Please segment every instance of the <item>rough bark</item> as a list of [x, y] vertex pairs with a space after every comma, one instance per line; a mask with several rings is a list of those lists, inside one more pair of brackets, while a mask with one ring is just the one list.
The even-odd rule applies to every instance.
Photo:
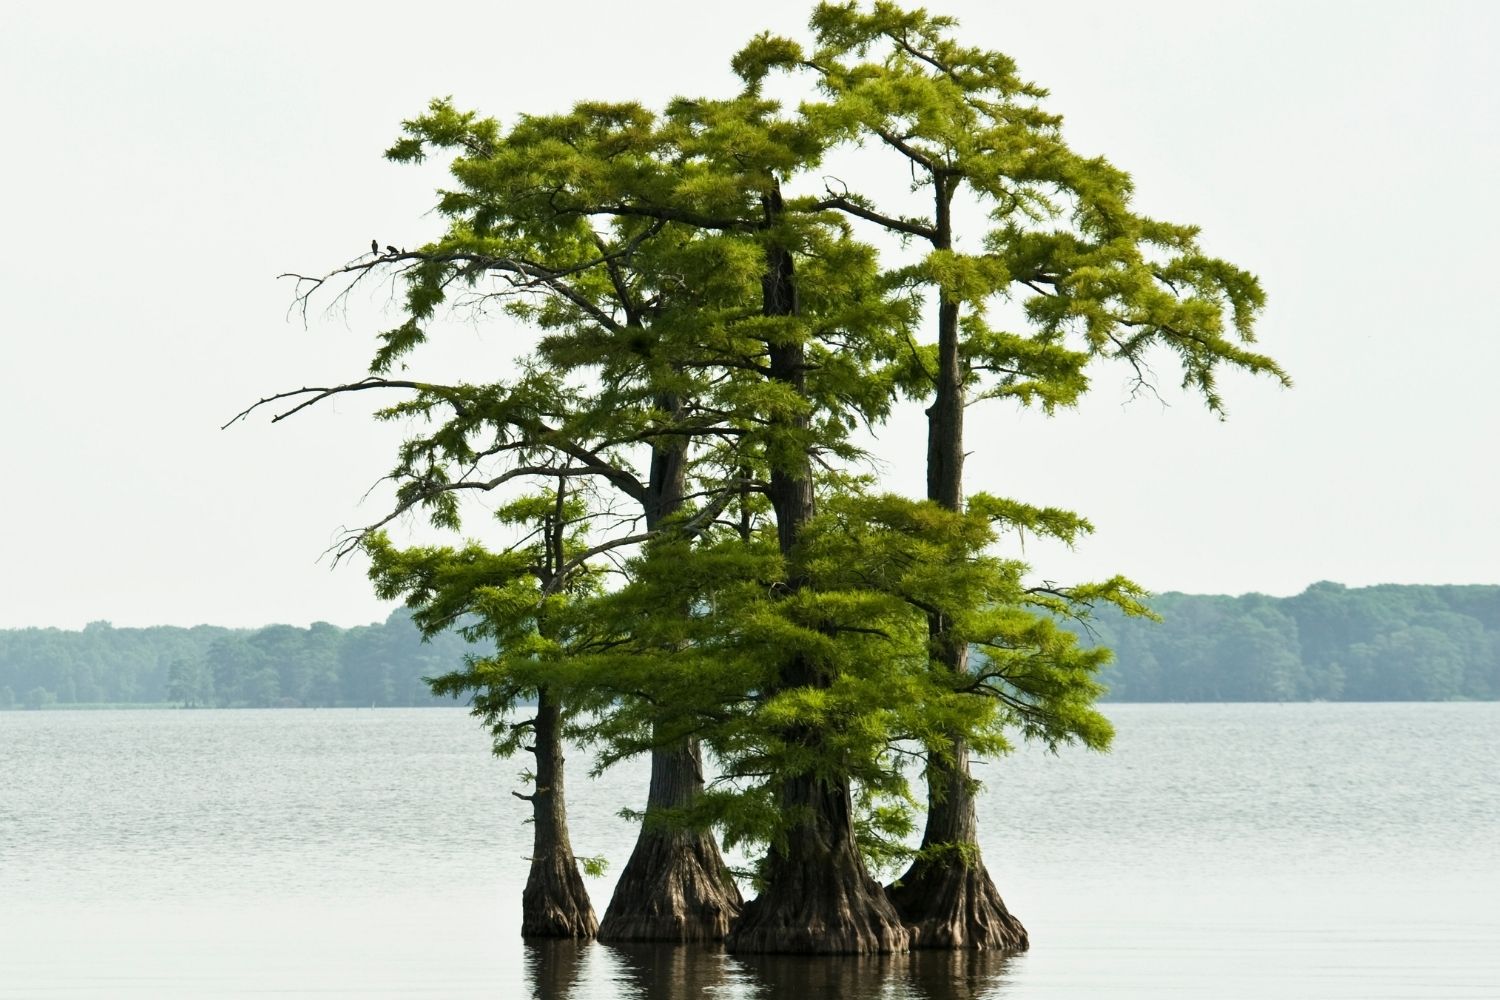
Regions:
[[[846, 777], [797, 774], [783, 777], [779, 791], [782, 809], [790, 827], [771, 849], [763, 869], [764, 891], [745, 908], [726, 940], [727, 949], [736, 953], [874, 954], [906, 950], [909, 937], [892, 904], [865, 867], [855, 839], [850, 785]], [[790, 556], [803, 529], [815, 512], [810, 457], [803, 451], [795, 461], [779, 461], [771, 469], [768, 493], [777, 521], [781, 552]], [[773, 246], [767, 250], [767, 268], [763, 283], [763, 313], [769, 316], [796, 316], [797, 302], [792, 253]], [[806, 351], [796, 338], [778, 338], [768, 346], [769, 377], [784, 382], [805, 396]], [[828, 682], [805, 664], [794, 659], [783, 665], [780, 682], [787, 688]], [[782, 209], [780, 192], [773, 186], [764, 201], [767, 229], [774, 225]], [[798, 418], [787, 427], [793, 434], [806, 428], [805, 418]], [[787, 584], [792, 591], [803, 584], [794, 570]], [[794, 738], [817, 740], [817, 732], [792, 734]]]
[[977, 822], [967, 746], [960, 741], [954, 750], [952, 763], [933, 762], [928, 769], [929, 799], [927, 821], [922, 843], [923, 850], [937, 853], [919, 857], [888, 893], [912, 935], [911, 947], [921, 949], [936, 948], [1023, 951], [1030, 945], [1025, 927], [1009, 911], [982, 862], [977, 844]]
[[566, 816], [560, 706], [545, 686], [539, 690], [537, 713], [534, 724], [535, 788], [528, 797], [533, 807], [534, 842], [529, 876], [522, 895], [522, 937], [561, 938], [593, 938], [598, 924], [571, 848]]
[[[932, 758], [927, 767], [928, 815], [919, 857], [889, 892], [904, 921], [912, 928], [912, 948], [964, 948], [1008, 951], [1025, 950], [1029, 943], [1024, 927], [1008, 910], [985, 867], [978, 845], [974, 796], [976, 785], [970, 773], [968, 747], [958, 733], [954, 734], [951, 760]], [[960, 355], [959, 302], [944, 293], [939, 300], [938, 369], [933, 402], [928, 410], [928, 498], [949, 509], [963, 509], [963, 463], [964, 369]], [[960, 675], [968, 673], [968, 646], [951, 638], [949, 623], [941, 614], [929, 617], [929, 632], [935, 649], [946, 668]], [[952, 177], [936, 176], [936, 235], [932, 242], [941, 250], [952, 247], [950, 206], [957, 183]]]
[[896, 910], [866, 868], [854, 838], [852, 807], [848, 782], [801, 775], [785, 780], [782, 791], [782, 808], [792, 821], [784, 845], [772, 848], [765, 867], [766, 888], [759, 897], [747, 904], [725, 943], [735, 953], [872, 954], [904, 951], [909, 945], [909, 935]]
[[647, 810], [634, 851], [622, 873], [597, 935], [602, 942], [693, 942], [722, 940], [742, 905], [742, 898], [722, 859], [713, 837], [706, 831], [683, 828], [661, 820], [662, 811], [689, 807], [703, 790], [700, 750], [695, 741], [685, 740], [677, 746], [654, 751]]
[[[645, 815], [633, 853], [626, 865], [599, 928], [600, 941], [688, 942], [722, 940], [743, 902], [709, 831], [685, 829], [662, 820], [665, 812], [690, 808], [697, 800], [704, 786], [699, 748], [695, 740], [682, 740], [674, 745], [655, 748]], [[655, 530], [683, 507], [686, 455], [683, 443], [675, 439], [653, 447], [644, 508], [647, 530]], [[678, 414], [682, 403], [673, 395], [658, 396], [655, 406], [666, 414]]]

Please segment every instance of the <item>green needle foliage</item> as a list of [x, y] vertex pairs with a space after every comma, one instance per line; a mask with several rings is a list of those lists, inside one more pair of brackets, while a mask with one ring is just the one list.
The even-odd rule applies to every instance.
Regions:
[[[693, 768], [700, 742], [718, 770], [704, 794], [654, 800], [646, 819], [677, 829], [719, 828], [729, 845], [764, 848], [755, 876], [762, 891], [728, 936], [735, 950], [886, 951], [918, 946], [1025, 947], [1025, 937], [983, 873], [974, 839], [968, 754], [1004, 754], [1019, 740], [1107, 748], [1113, 730], [1094, 708], [1107, 651], [1079, 646], [1074, 633], [1101, 606], [1147, 616], [1142, 590], [1123, 577], [1072, 587], [1030, 586], [1027, 565], [993, 555], [998, 538], [1013, 531], [1073, 543], [1092, 529], [1081, 516], [982, 494], [963, 497], [963, 414], [968, 403], [995, 397], [1050, 410], [1079, 400], [1095, 361], [1123, 361], [1149, 387], [1153, 351], [1174, 355], [1186, 385], [1222, 414], [1216, 374], [1225, 366], [1287, 380], [1274, 361], [1250, 349], [1263, 296], [1255, 277], [1200, 250], [1196, 228], [1151, 220], [1132, 209], [1130, 177], [1105, 161], [1072, 152], [1037, 88], [1004, 55], [957, 44], [952, 20], [883, 3], [816, 6], [810, 47], [767, 33], [733, 59], [744, 89], [730, 97], [677, 98], [662, 109], [602, 101], [504, 123], [434, 100], [386, 153], [399, 163], [445, 157], [452, 180], [436, 202], [444, 231], [417, 249], [362, 261], [335, 274], [394, 273], [405, 286], [401, 322], [380, 334], [367, 379], [312, 393], [298, 408], [339, 393], [378, 389], [402, 394], [378, 415], [413, 427], [389, 476], [398, 487], [393, 512], [347, 542], [368, 552], [378, 592], [405, 599], [426, 632], [454, 627], [496, 649], [433, 681], [436, 690], [470, 697], [503, 754], [518, 749], [530, 724], [513, 713], [534, 696], [598, 749], [597, 767], [677, 746]], [[449, 385], [396, 376], [417, 363], [439, 317], [456, 309], [508, 317], [518, 339], [514, 372]], [[928, 403], [927, 498], [896, 497], [862, 474], [856, 429], [877, 429], [903, 397]], [[865, 870], [905, 860], [919, 804], [908, 782], [912, 762], [926, 766], [929, 829], [908, 881], [940, 868], [972, 879], [928, 894], [953, 914], [899, 914]], [[500, 496], [498, 539], [402, 550], [382, 530], [412, 509], [451, 532], [475, 528], [465, 496]], [[828, 158], [849, 153], [909, 180], [916, 211], [823, 177]], [[772, 73], [807, 83], [807, 100], [790, 109], [763, 94]], [[967, 897], [986, 900], [970, 928], [955, 914]], [[559, 934], [591, 928], [586, 898]], [[924, 308], [936, 318], [935, 336], [923, 338]]]
[[[1197, 390], [1214, 412], [1224, 412], [1215, 373], [1226, 365], [1288, 381], [1274, 361], [1247, 348], [1264, 297], [1254, 276], [1200, 251], [1196, 228], [1155, 221], [1132, 210], [1130, 177], [1103, 159], [1076, 154], [1061, 137], [1061, 119], [1041, 106], [1045, 91], [1021, 78], [1013, 61], [1002, 54], [962, 45], [952, 37], [956, 21], [879, 1], [867, 9], [856, 3], [819, 4], [811, 14], [812, 47], [765, 33], [734, 58], [748, 97], [758, 95], [771, 73], [789, 74], [811, 86], [795, 117], [823, 136], [910, 180], [908, 199], [889, 205], [836, 179], [823, 179], [823, 191], [794, 201], [802, 211], [837, 211], [900, 242], [925, 244], [924, 252], [887, 265], [891, 280], [935, 300], [936, 337], [889, 359], [899, 385], [911, 396], [928, 401], [927, 496], [952, 512], [964, 509], [964, 409], [982, 398], [1005, 398], [1048, 410], [1075, 403], [1088, 386], [1088, 367], [1095, 359], [1123, 361], [1133, 370], [1138, 388], [1152, 388], [1150, 353], [1160, 347], [1176, 355], [1184, 386]], [[936, 754], [929, 763], [929, 815], [923, 850], [928, 856], [957, 847], [957, 872], [919, 861], [893, 896], [923, 946], [1025, 947], [1024, 929], [1010, 916], [979, 863], [975, 837], [967, 739], [954, 729], [952, 761]], [[927, 615], [932, 657], [959, 679], [991, 671], [993, 658], [972, 665], [963, 615], [933, 606]], [[1065, 664], [1055, 676], [1058, 683], [1078, 683], [1080, 704], [1097, 695]], [[1021, 732], [1048, 739], [1028, 722]], [[1133, 603], [1129, 584], [1116, 593]], [[1065, 714], [1086, 728], [1086, 717]]]
[[[574, 639], [563, 613], [571, 601], [584, 597], [596, 587], [581, 551], [579, 526], [589, 509], [568, 493], [566, 477], [559, 477], [553, 491], [524, 496], [497, 511], [499, 521], [523, 529], [522, 538], [500, 554], [471, 543], [459, 551], [449, 547], [396, 549], [381, 532], [371, 532], [364, 541], [377, 591], [386, 598], [403, 597], [414, 610], [413, 619], [429, 635], [455, 628], [471, 641], [492, 640], [496, 645], [493, 655], [469, 657], [464, 668], [430, 680], [435, 693], [470, 694], [473, 713], [488, 724], [496, 754], [506, 757], [523, 748], [534, 755], [536, 765], [522, 774], [533, 790], [514, 794], [532, 804], [533, 846], [531, 869], [523, 895], [523, 935], [591, 938], [599, 927], [580, 875], [567, 826], [563, 736], [568, 716], [576, 712], [542, 671], [522, 678], [510, 667], [517, 662], [545, 664], [565, 657]], [[524, 698], [536, 704], [533, 716], [513, 722], [510, 718]], [[583, 859], [585, 871], [598, 871], [599, 860]]]
[[[1072, 404], [1087, 387], [1084, 365], [1093, 356], [1131, 363], [1145, 380], [1150, 349], [1164, 347], [1181, 362], [1183, 385], [1199, 391], [1214, 412], [1223, 412], [1215, 372], [1225, 365], [1290, 381], [1273, 359], [1248, 349], [1265, 296], [1254, 275], [1200, 250], [1196, 227], [1153, 220], [1132, 209], [1130, 176], [1102, 158], [1079, 155], [1062, 139], [1062, 118], [1041, 107], [1047, 91], [1021, 78], [1012, 59], [1000, 53], [958, 44], [955, 20], [879, 1], [866, 10], [856, 3], [817, 5], [810, 20], [815, 43], [810, 50], [787, 38], [762, 34], [735, 57], [734, 66], [754, 95], [773, 71], [804, 75], [817, 91], [799, 108], [799, 117], [834, 142], [849, 144], [888, 162], [928, 204], [921, 212], [905, 213], [834, 182], [802, 203], [807, 208], [834, 209], [907, 240], [923, 240], [933, 248], [918, 262], [903, 266], [903, 276], [961, 310], [964, 385], [986, 396], [1008, 397], [1048, 407]], [[1028, 326], [1011, 332], [991, 326], [988, 314], [997, 303], [1019, 303]], [[955, 216], [964, 193], [975, 202], [982, 225]], [[931, 389], [932, 364], [909, 373], [912, 387]]]
[[412, 621], [428, 636], [455, 630], [471, 643], [482, 644], [493, 652], [468, 657], [464, 667], [428, 680], [436, 694], [469, 697], [475, 715], [481, 718], [494, 735], [496, 755], [512, 756], [527, 741], [526, 726], [510, 725], [515, 710], [536, 700], [540, 691], [549, 686], [548, 665], [567, 656], [578, 637], [569, 626], [568, 608], [599, 592], [599, 580], [588, 563], [575, 563], [583, 549], [582, 523], [589, 511], [580, 497], [555, 493], [529, 495], [503, 506], [495, 516], [500, 523], [525, 530], [521, 543], [497, 552], [471, 541], [460, 548], [448, 546], [397, 547], [384, 532], [371, 532], [362, 543], [371, 560], [370, 577], [380, 598], [403, 600], [412, 610]]
[[[1109, 724], [1093, 707], [1107, 650], [1081, 647], [1062, 620], [1087, 621], [1099, 603], [1133, 614], [1145, 613], [1138, 588], [1121, 578], [1065, 591], [1029, 588], [1024, 564], [988, 554], [999, 532], [1023, 526], [1034, 533], [1067, 539], [1089, 527], [1070, 515], [979, 495], [964, 513], [888, 494], [867, 494], [846, 483], [828, 495], [789, 558], [767, 530], [748, 542], [728, 533], [715, 540], [663, 543], [630, 567], [630, 582], [583, 608], [594, 631], [569, 661], [566, 687], [606, 697], [588, 735], [601, 742], [601, 765], [647, 750], [665, 726], [701, 737], [720, 763], [720, 776], [691, 821], [720, 825], [731, 845], [786, 845], [802, 819], [779, 806], [777, 784], [788, 772], [841, 777], [856, 784], [863, 808], [861, 840], [869, 860], [887, 865], [910, 854], [895, 840], [911, 828], [913, 802], [905, 766], [919, 746], [942, 756], [957, 732], [980, 754], [1005, 754], [1017, 735], [1054, 747], [1076, 742], [1103, 750], [1113, 734]], [[962, 676], [934, 667], [927, 618], [935, 613], [950, 617], [956, 639], [981, 652], [976, 670]], [[819, 681], [787, 686], [781, 669], [792, 658]], [[652, 608], [692, 607], [686, 616], [653, 615]], [[795, 574], [801, 583], [793, 592], [785, 582]]]

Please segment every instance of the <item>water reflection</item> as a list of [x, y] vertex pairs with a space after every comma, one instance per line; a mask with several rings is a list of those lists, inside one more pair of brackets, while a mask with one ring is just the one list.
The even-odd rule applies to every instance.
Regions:
[[643, 944], [609, 945], [538, 941], [528, 942], [526, 967], [531, 996], [537, 1000], [582, 1000], [595, 996], [627, 996], [644, 1000], [697, 1000], [706, 996], [722, 1000], [816, 1000], [823, 997], [859, 1000], [1004, 1000], [1016, 958], [989, 952], [953, 952], [931, 951], [884, 957], [729, 956], [719, 949], [704, 946]]
[[615, 979], [634, 988], [635, 992], [626, 994], [646, 1000], [696, 1000], [703, 997], [739, 997], [747, 995], [737, 985], [736, 973], [722, 949], [703, 946], [640, 943], [600, 945], [601, 951], [615, 959]]
[[963, 1000], [1003, 997], [1009, 956], [991, 952], [955, 951], [921, 951], [902, 955], [865, 958], [841, 958], [789, 956], [735, 956], [731, 961], [743, 970], [751, 987], [742, 995], [757, 1000], [809, 1000], [816, 997], [857, 998], [861, 1000]]
[[921, 951], [908, 956], [909, 979], [915, 996], [933, 1000], [956, 1000], [981, 997], [996, 999], [1012, 995], [1008, 986], [1024, 957], [992, 952], [960, 951]]
[[524, 963], [527, 981], [533, 1000], [568, 1000], [574, 996], [584, 955], [593, 945], [570, 940], [530, 939], [524, 944]]

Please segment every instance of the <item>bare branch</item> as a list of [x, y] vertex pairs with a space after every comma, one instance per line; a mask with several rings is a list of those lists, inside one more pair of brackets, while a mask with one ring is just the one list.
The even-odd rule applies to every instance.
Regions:
[[291, 409], [272, 417], [273, 424], [323, 400], [338, 394], [378, 388], [402, 388], [419, 390], [434, 388], [434, 384], [403, 380], [386, 379], [376, 376], [371, 376], [358, 382], [328, 387], [305, 387], [264, 397], [235, 415], [219, 429], [224, 430], [248, 416], [256, 410], [268, 404], [303, 396], [312, 396]]
[[887, 229], [932, 241], [937, 239], [937, 229], [907, 220], [888, 216], [860, 205], [843, 196], [835, 195], [830, 189], [828, 197], [809, 206], [814, 210], [836, 209], [864, 220], [872, 222]]

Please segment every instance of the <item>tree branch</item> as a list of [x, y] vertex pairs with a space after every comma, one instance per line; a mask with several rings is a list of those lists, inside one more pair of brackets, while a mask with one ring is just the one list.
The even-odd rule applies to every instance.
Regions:
[[932, 241], [937, 237], [936, 229], [907, 220], [891, 217], [862, 206], [843, 196], [834, 195], [832, 191], [828, 191], [829, 197], [814, 203], [809, 207], [814, 210], [836, 209], [891, 230]]

